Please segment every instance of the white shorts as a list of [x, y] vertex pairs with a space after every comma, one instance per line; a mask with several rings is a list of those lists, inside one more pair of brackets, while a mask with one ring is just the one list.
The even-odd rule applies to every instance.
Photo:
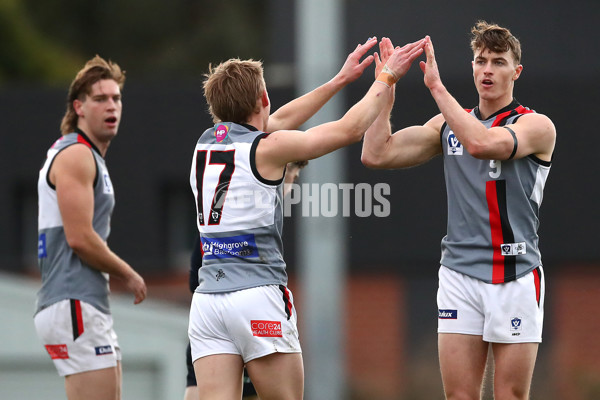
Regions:
[[66, 299], [53, 304], [37, 313], [34, 318], [37, 333], [54, 363], [60, 376], [64, 376], [92, 370], [115, 367], [121, 359], [121, 353], [113, 327], [112, 315], [101, 312], [90, 304], [78, 300]]
[[297, 318], [291, 291], [283, 285], [268, 285], [224, 293], [194, 293], [191, 305], [188, 331], [192, 352], [192, 362], [204, 356], [219, 354], [239, 354], [245, 363], [257, 358], [278, 352], [283, 353], [301, 353], [297, 323]]
[[541, 266], [535, 269], [530, 273], [514, 281], [500, 284], [490, 284], [441, 266], [439, 270], [439, 285], [437, 297], [438, 311], [438, 333], [457, 333], [475, 335], [482, 335], [484, 341], [495, 343], [512, 343], [541, 342], [543, 324], [545, 288], [543, 271]]

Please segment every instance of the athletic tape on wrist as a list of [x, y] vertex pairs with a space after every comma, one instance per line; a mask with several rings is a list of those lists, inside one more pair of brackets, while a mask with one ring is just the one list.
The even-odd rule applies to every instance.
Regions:
[[388, 68], [387, 63], [383, 68], [379, 75], [377, 76], [376, 81], [378, 81], [385, 84], [386, 86], [391, 87], [391, 85], [395, 84], [398, 80], [396, 76], [392, 70]]

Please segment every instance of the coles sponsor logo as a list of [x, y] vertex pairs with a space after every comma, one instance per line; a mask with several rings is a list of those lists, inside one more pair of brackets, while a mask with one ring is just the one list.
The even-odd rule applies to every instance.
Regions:
[[106, 346], [101, 346], [95, 347], [95, 351], [97, 356], [99, 356], [113, 353], [112, 346], [110, 345], [104, 345]]
[[227, 136], [229, 128], [225, 125], [220, 125], [216, 127], [215, 132], [216, 141], [219, 143], [223, 141]]
[[281, 321], [251, 320], [251, 327], [253, 336], [262, 337], [282, 337]]
[[441, 319], [457, 319], [457, 310], [447, 309], [439, 309], [438, 312], [438, 318]]
[[67, 359], [69, 358], [67, 346], [66, 344], [58, 344], [54, 345], [45, 345], [45, 347], [52, 360], [59, 359]]

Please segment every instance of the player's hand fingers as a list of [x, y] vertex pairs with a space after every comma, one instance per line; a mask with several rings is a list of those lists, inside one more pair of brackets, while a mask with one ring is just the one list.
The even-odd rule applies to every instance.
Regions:
[[377, 44], [377, 38], [375, 37], [371, 37], [363, 44], [359, 44], [353, 53], [359, 56], [358, 57], [358, 58], [362, 58], [366, 53], [368, 51], [376, 44]]
[[360, 62], [359, 66], [361, 70], [362, 71], [372, 64], [374, 60], [374, 57], [371, 55], [367, 56], [362, 62]]

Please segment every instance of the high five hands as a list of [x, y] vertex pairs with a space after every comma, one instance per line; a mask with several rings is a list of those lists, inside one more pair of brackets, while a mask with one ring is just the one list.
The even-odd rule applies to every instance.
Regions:
[[394, 74], [394, 83], [405, 75], [410, 68], [414, 60], [424, 52], [426, 57], [426, 61], [420, 61], [419, 65], [424, 75], [424, 84], [430, 89], [442, 84], [435, 56], [433, 44], [430, 35], [426, 37], [402, 47], [398, 46], [394, 47], [391, 41], [388, 37], [383, 37], [379, 43], [379, 53], [374, 52], [375, 70], [375, 78], [379, 77], [381, 73], [387, 70], [393, 70]]

